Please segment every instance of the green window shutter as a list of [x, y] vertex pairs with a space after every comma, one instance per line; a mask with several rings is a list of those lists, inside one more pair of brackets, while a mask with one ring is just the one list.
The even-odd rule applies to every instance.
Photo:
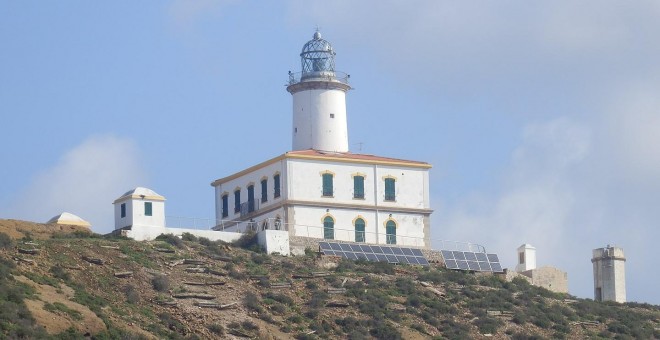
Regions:
[[322, 193], [323, 196], [333, 196], [333, 175], [331, 174], [327, 174], [327, 173], [322, 175], [323, 192]]
[[389, 244], [396, 244], [396, 226], [395, 222], [390, 220], [386, 224], [386, 243]]
[[261, 182], [261, 201], [262, 203], [267, 202], [267, 196], [268, 198], [267, 189], [267, 179], [263, 179]]
[[228, 212], [229, 214], [228, 207], [228, 195], [223, 195], [222, 198], [222, 217], [228, 217]]
[[247, 187], [248, 195], [248, 212], [252, 212], [255, 210], [254, 193], [254, 187], [255, 186], [251, 185]]
[[354, 198], [364, 198], [364, 177], [362, 176], [355, 176], [353, 177], [354, 181]]
[[324, 228], [324, 239], [334, 239], [334, 220], [332, 217], [328, 216], [324, 218], [324, 224], [323, 222]]
[[152, 202], [145, 202], [144, 204], [145, 212], [145, 216], [152, 216]]
[[234, 208], [234, 212], [239, 212], [240, 210], [240, 203], [241, 205], [240, 198], [240, 190], [238, 190], [234, 192], [234, 201], [235, 206]]
[[385, 200], [388, 201], [394, 201], [395, 199], [395, 180], [391, 178], [386, 178], [385, 181]]
[[278, 174], [279, 175], [274, 175], [273, 180], [274, 178], [274, 198], [276, 198], [280, 197], [280, 175]]
[[363, 219], [359, 218], [355, 221], [355, 242], [365, 242], [365, 222]]

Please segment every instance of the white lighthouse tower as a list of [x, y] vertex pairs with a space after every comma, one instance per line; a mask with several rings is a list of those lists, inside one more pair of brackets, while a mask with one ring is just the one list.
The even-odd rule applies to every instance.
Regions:
[[334, 58], [336, 54], [329, 42], [321, 38], [320, 32], [316, 31], [312, 39], [304, 45], [301, 54], [302, 73], [289, 73], [289, 84], [286, 90], [293, 95], [293, 127], [292, 151], [312, 149], [321, 151], [338, 152], [349, 152], [348, 141], [346, 106], [346, 92], [352, 88], [348, 83], [348, 75], [335, 71], [335, 63]]

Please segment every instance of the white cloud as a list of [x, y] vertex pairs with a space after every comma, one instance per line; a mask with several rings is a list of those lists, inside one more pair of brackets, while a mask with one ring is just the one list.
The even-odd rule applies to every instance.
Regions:
[[92, 136], [64, 154], [56, 164], [37, 175], [27, 187], [20, 192], [9, 206], [6, 215], [16, 218], [39, 222], [43, 222], [64, 211], [78, 215], [91, 222], [94, 232], [105, 233], [111, 231], [114, 226], [112, 201], [126, 191], [136, 186], [145, 184], [146, 175], [142, 165], [138, 149], [131, 140], [110, 135]]

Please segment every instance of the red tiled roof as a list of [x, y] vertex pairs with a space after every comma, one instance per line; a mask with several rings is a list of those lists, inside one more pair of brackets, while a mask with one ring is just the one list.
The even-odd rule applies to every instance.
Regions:
[[359, 154], [347, 152], [348, 153], [330, 152], [322, 151], [311, 149], [306, 150], [290, 151], [285, 154], [287, 156], [294, 156], [298, 155], [303, 156], [317, 157], [335, 159], [356, 160], [380, 162], [407, 163], [413, 165], [423, 166], [425, 165], [430, 167], [430, 164], [425, 162], [408, 160], [393, 158], [379, 156], [367, 154]]

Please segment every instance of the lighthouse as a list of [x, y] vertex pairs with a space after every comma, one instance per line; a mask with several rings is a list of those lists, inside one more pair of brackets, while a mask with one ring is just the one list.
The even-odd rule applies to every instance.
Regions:
[[299, 53], [301, 70], [295, 73], [289, 71], [286, 89], [292, 95], [292, 150], [247, 168], [217, 179], [211, 183], [215, 190], [216, 230], [232, 231], [258, 228], [268, 230], [287, 231], [291, 239], [290, 249], [293, 254], [303, 254], [306, 247], [322, 239], [372, 244], [387, 244], [426, 248], [430, 247], [431, 215], [429, 196], [429, 170], [432, 166], [425, 162], [349, 152], [346, 101], [346, 94], [351, 88], [348, 75], [335, 69], [335, 49], [317, 30]]
[[319, 151], [345, 153], [349, 151], [346, 108], [346, 93], [352, 88], [348, 83], [349, 75], [335, 70], [335, 57], [336, 53], [330, 43], [323, 39], [320, 32], [316, 30], [312, 39], [304, 45], [300, 54], [302, 71], [298, 73], [289, 72], [289, 82], [286, 90], [293, 96], [292, 151], [313, 149]]

